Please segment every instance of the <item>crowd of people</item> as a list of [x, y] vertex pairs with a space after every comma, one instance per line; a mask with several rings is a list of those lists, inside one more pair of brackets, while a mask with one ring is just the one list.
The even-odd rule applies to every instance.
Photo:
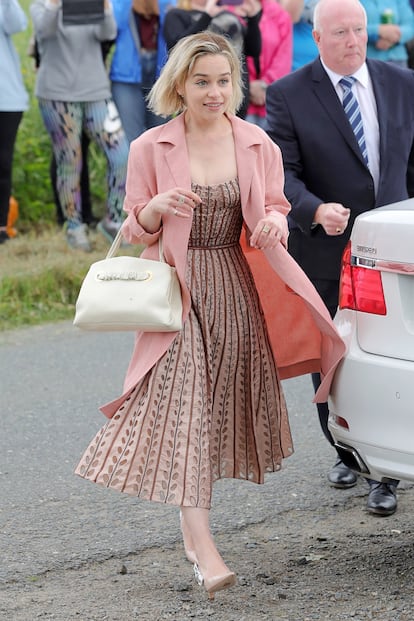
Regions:
[[[268, 84], [289, 72], [292, 66], [292, 22], [287, 11], [274, 0], [243, 0], [238, 4], [227, 5], [219, 0], [131, 0], [104, 0], [100, 16], [95, 12], [100, 3], [77, 3], [70, 0], [35, 0], [29, 4], [33, 31], [36, 78], [35, 93], [45, 128], [50, 137], [52, 151], [50, 177], [58, 224], [64, 225], [67, 243], [76, 250], [90, 252], [89, 228], [96, 227], [110, 241], [114, 238], [122, 222], [122, 207], [125, 194], [126, 167], [129, 145], [146, 130], [166, 121], [148, 108], [147, 97], [168, 57], [169, 51], [181, 38], [207, 29], [230, 37], [242, 60], [244, 98], [237, 115], [263, 126], [265, 114], [265, 95]], [[1, 45], [6, 48], [1, 63], [7, 63], [7, 73], [2, 73], [2, 82], [8, 86], [0, 97], [0, 114], [9, 113], [3, 125], [9, 131], [2, 137], [0, 183], [5, 184], [0, 211], [0, 242], [8, 241], [6, 222], [12, 179], [11, 170], [18, 123], [28, 105], [28, 97], [23, 84], [19, 60], [14, 48], [11, 36], [27, 26], [28, 21], [18, 0], [0, 0]], [[105, 155], [108, 167], [107, 206], [106, 216], [98, 221], [93, 211], [89, 189], [88, 148], [91, 141], [96, 143]], [[15, 119], [9, 122], [12, 111]]]
[[[319, 53], [313, 34], [313, 12], [319, 0], [241, 0], [227, 4], [221, 0], [145, 0], [105, 0], [101, 14], [72, 15], [71, 0], [47, 0], [34, 0], [30, 6], [36, 49], [36, 92], [42, 117], [51, 141], [51, 182], [58, 224], [65, 225], [67, 243], [77, 250], [91, 251], [88, 229], [95, 226], [111, 242], [122, 222], [128, 145], [146, 130], [166, 121], [149, 110], [147, 97], [174, 45], [182, 37], [207, 30], [230, 36], [242, 59], [244, 99], [236, 115], [266, 129], [266, 92], [269, 85], [315, 59]], [[22, 78], [19, 61], [11, 38], [14, 33], [26, 28], [28, 21], [18, 0], [0, 0], [0, 43], [3, 51], [2, 95], [0, 101], [0, 122], [2, 142], [0, 153], [0, 243], [8, 241], [7, 220], [12, 184], [12, 161], [18, 126], [28, 105], [28, 97]], [[414, 45], [414, 13], [409, 0], [361, 0], [367, 14], [367, 56], [405, 66], [409, 66], [409, 54]], [[96, 142], [105, 155], [108, 166], [107, 215], [100, 221], [94, 214], [89, 190], [88, 149], [90, 141]], [[111, 49], [110, 68], [104, 64]]]
[[[358, 213], [414, 196], [414, 125], [411, 121], [414, 98], [414, 75], [410, 68], [409, 43], [414, 37], [414, 12], [408, 0], [248, 0], [227, 5], [219, 0], [190, 0], [176, 4], [162, 0], [104, 0], [100, 11], [81, 15], [69, 10], [71, 0], [33, 0], [30, 9], [40, 60], [35, 88], [40, 110], [51, 141], [55, 166], [55, 186], [69, 245], [83, 251], [91, 250], [81, 188], [88, 141], [96, 141], [108, 161], [107, 214], [96, 226], [111, 242], [121, 226], [126, 242], [145, 245], [144, 256], [157, 259], [160, 235], [167, 261], [176, 267], [182, 290], [184, 327], [179, 333], [138, 333], [121, 396], [100, 409], [109, 419], [89, 444], [75, 471], [82, 478], [140, 498], [179, 506], [185, 553], [194, 566], [195, 578], [210, 596], [235, 584], [236, 576], [222, 558], [210, 532], [209, 515], [214, 480], [227, 477], [263, 483], [265, 474], [277, 471], [293, 449], [281, 379], [311, 373], [322, 432], [330, 443], [327, 397], [333, 373], [345, 349], [332, 321], [337, 308], [341, 256]], [[28, 100], [10, 35], [26, 27], [27, 21], [18, 0], [0, 0], [0, 62], [8, 66], [0, 75], [0, 242], [7, 241], [7, 206], [11, 191], [11, 163], [17, 130]], [[397, 510], [397, 481], [370, 481], [366, 509], [374, 515], [389, 516]], [[352, 488], [358, 477], [337, 457], [327, 479], [336, 488]], [[114, 47], [107, 71], [102, 46], [106, 43]], [[347, 117], [351, 101], [354, 118]]]

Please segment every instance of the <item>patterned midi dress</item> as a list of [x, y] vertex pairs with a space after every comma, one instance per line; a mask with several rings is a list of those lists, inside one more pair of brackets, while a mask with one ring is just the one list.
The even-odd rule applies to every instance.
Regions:
[[191, 296], [191, 310], [182, 330], [165, 353], [137, 385], [116, 413], [97, 434], [85, 451], [76, 469], [76, 474], [104, 486], [145, 499], [183, 506], [210, 508], [213, 481], [222, 478], [237, 478], [263, 484], [265, 473], [280, 470], [282, 459], [293, 452], [286, 407], [258, 296], [251, 273], [239, 243], [242, 225], [242, 216], [238, 180], [211, 186], [192, 185], [192, 189], [201, 197], [203, 203], [195, 208], [188, 250], [186, 280]]

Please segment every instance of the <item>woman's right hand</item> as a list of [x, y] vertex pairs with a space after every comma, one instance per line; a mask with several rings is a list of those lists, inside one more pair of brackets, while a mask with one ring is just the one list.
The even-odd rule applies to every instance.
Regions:
[[200, 197], [190, 190], [177, 187], [166, 192], [155, 195], [138, 214], [138, 220], [142, 227], [149, 232], [156, 232], [160, 227], [163, 216], [169, 214], [181, 218], [189, 218], [194, 208], [201, 203]]
[[151, 199], [146, 206], [145, 209], [150, 209], [153, 214], [158, 214], [162, 219], [162, 215], [170, 213], [178, 217], [188, 218], [195, 206], [201, 203], [200, 197], [192, 191], [183, 189], [178, 187], [164, 193], [158, 194]]

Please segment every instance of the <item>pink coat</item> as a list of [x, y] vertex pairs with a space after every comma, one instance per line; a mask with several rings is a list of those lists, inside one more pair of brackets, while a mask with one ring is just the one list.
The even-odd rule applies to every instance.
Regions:
[[[324, 379], [318, 394], [319, 400], [326, 400], [333, 373], [344, 352], [344, 344], [338, 334], [322, 301], [311, 283], [301, 269], [282, 246], [278, 245], [274, 250], [265, 251], [267, 262], [262, 252], [246, 249], [246, 256], [251, 266], [264, 310], [270, 337], [281, 378], [288, 377], [320, 369]], [[131, 143], [124, 208], [128, 214], [123, 230], [127, 242], [147, 245], [142, 256], [158, 259], [158, 239], [160, 231], [150, 235], [137, 223], [136, 214], [155, 194], [164, 192], [174, 187], [191, 188], [190, 169], [186, 144], [183, 114], [167, 123], [149, 130]], [[290, 207], [283, 193], [284, 175], [280, 150], [261, 129], [236, 117], [230, 116], [234, 137], [243, 216], [247, 232], [252, 231], [267, 211], [277, 210], [287, 215]], [[138, 332], [132, 357], [125, 378], [123, 395], [100, 408], [108, 418], [112, 417], [134, 387], [166, 351], [177, 333], [144, 333]], [[180, 219], [171, 214], [163, 217], [163, 246], [166, 260], [176, 267], [182, 290], [184, 322], [190, 310], [190, 296], [185, 283], [185, 274], [188, 242], [192, 223], [191, 219]]]

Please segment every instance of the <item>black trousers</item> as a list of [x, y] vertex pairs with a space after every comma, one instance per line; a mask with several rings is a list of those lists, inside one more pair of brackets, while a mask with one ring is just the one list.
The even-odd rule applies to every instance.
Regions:
[[[332, 318], [333, 318], [337, 310], [339, 291], [339, 281], [333, 280], [320, 280], [312, 280], [312, 281], [320, 296], [324, 302]], [[328, 428], [328, 421], [329, 413], [328, 402], [316, 404], [318, 412], [320, 424], [323, 432], [325, 436], [332, 446], [335, 444]], [[312, 379], [313, 385], [316, 392], [321, 382], [321, 378], [319, 373], [312, 373]]]
[[14, 149], [18, 129], [23, 113], [21, 112], [0, 112], [0, 227], [5, 227], [7, 224], [9, 208], [9, 203], [12, 186], [12, 169]]

